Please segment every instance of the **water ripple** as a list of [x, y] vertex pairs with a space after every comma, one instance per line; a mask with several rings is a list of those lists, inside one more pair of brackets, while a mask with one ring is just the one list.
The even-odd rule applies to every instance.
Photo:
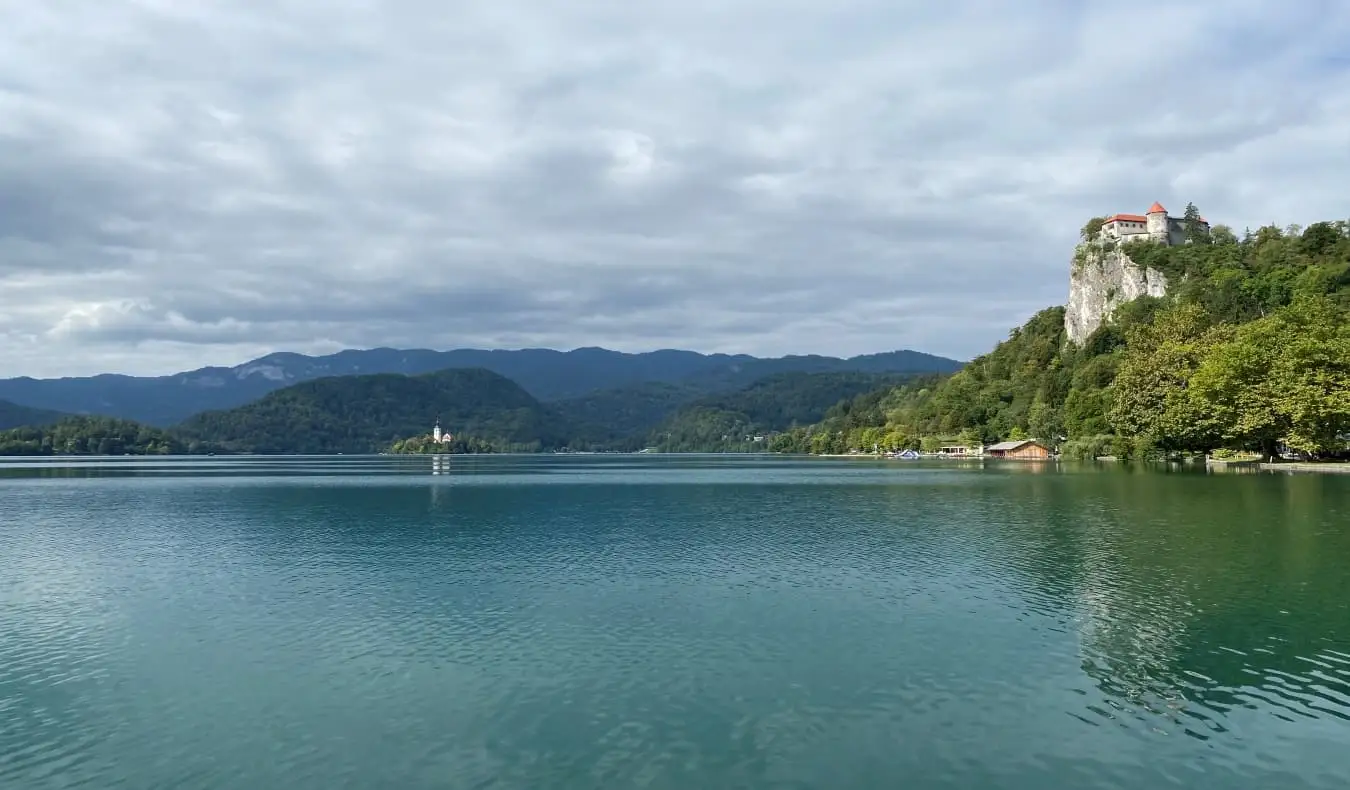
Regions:
[[1350, 784], [1344, 744], [1350, 712], [1350, 614], [1345, 603], [1350, 538], [1337, 513], [1350, 481], [1138, 473], [1024, 465], [841, 463], [745, 458], [354, 458], [0, 462], [0, 559], [0, 788], [531, 788], [535, 787], [924, 788], [1339, 788]]

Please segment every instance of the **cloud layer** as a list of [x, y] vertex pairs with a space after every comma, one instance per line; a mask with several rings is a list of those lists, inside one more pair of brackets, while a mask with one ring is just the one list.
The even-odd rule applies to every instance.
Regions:
[[0, 59], [0, 376], [164, 372], [239, 361], [275, 350], [314, 352], [366, 346], [691, 348], [708, 351], [851, 354], [907, 347], [964, 358], [981, 353], [1037, 309], [1065, 300], [1070, 246], [1090, 215], [1195, 201], [1210, 220], [1239, 227], [1350, 217], [1350, 6], [1334, 1], [1294, 4], [1248, 0], [1150, 6], [1146, 12], [1108, 2], [955, 0], [940, 4], [886, 0], [579, 0], [569, 3], [390, 0], [70, 0], [4, 4]]

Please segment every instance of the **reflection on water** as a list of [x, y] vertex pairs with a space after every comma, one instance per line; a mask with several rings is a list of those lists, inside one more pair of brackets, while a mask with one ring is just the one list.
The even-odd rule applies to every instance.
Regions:
[[1350, 479], [1020, 463], [823, 461], [740, 457], [407, 457], [142, 459], [0, 462], [0, 635], [0, 787], [641, 787], [1341, 788], [1350, 784], [1350, 576]]

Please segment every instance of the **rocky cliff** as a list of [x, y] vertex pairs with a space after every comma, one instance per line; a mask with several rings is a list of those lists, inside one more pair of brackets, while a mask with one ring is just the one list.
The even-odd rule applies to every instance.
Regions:
[[1081, 245], [1075, 252], [1071, 269], [1070, 292], [1065, 314], [1065, 327], [1070, 343], [1081, 344], [1108, 319], [1119, 305], [1142, 296], [1164, 296], [1167, 286], [1166, 277], [1157, 270], [1141, 268], [1115, 246], [1095, 244]]

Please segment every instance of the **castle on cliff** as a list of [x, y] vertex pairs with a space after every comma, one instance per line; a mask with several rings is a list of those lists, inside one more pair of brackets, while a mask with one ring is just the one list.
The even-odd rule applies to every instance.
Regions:
[[[1065, 330], [1070, 343], [1080, 345], [1109, 318], [1118, 306], [1143, 296], [1162, 297], [1167, 293], [1168, 281], [1163, 272], [1139, 266], [1129, 258], [1128, 242], [1149, 240], [1170, 246], [1187, 244], [1187, 227], [1185, 218], [1170, 216], [1160, 202], [1154, 202], [1145, 214], [1116, 214], [1106, 218], [1094, 238], [1076, 248], [1070, 274], [1070, 291], [1065, 312]], [[1201, 230], [1208, 231], [1211, 225], [1200, 217]]]
[[[1185, 243], [1185, 226], [1183, 218], [1168, 216], [1166, 209], [1156, 200], [1145, 215], [1127, 214], [1117, 214], [1106, 218], [1098, 234], [1098, 238], [1125, 241], [1149, 239], [1168, 245], [1179, 245]], [[1210, 224], [1201, 217], [1200, 222], [1203, 228], [1208, 229]]]

